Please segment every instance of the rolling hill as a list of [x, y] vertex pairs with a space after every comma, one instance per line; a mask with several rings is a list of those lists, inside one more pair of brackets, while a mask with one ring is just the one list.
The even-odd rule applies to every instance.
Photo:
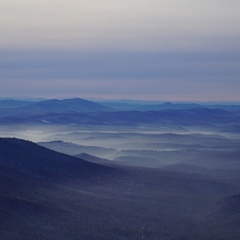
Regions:
[[62, 99], [64, 100], [52, 99], [43, 101], [31, 104], [31, 105], [26, 107], [25, 109], [27, 110], [31, 110], [37, 112], [91, 112], [106, 111], [110, 109], [99, 104], [88, 100], [77, 98], [74, 99]]
[[[171, 240], [186, 239], [202, 240], [205, 236], [211, 239], [219, 239], [223, 235], [219, 235], [215, 232], [219, 225], [217, 220], [210, 221], [207, 230], [202, 228], [207, 224], [197, 217], [209, 206], [213, 205], [225, 196], [235, 194], [238, 190], [226, 181], [221, 181], [210, 176], [151, 169], [114, 166], [103, 166], [49, 150], [34, 143], [20, 139], [2, 138], [0, 142], [0, 220], [1, 224], [0, 229], [1, 240], [43, 240], [67, 240], [86, 239], [97, 240], [114, 239], [118, 240], [123, 239], [133, 240], [138, 239], [152, 240], [167, 239]], [[226, 236], [220, 239], [228, 240], [229, 226], [222, 230]], [[240, 235], [238, 234], [232, 240], [238, 239]]]
[[62, 99], [64, 100], [52, 99], [35, 102], [28, 102], [13, 100], [0, 101], [0, 116], [5, 117], [22, 117], [23, 115], [28, 117], [31, 116], [44, 114], [49, 113], [55, 113], [86, 112], [102, 112], [109, 111], [109, 108], [97, 103], [91, 101], [78, 98], [73, 99]]
[[108, 170], [108, 168], [85, 161], [81, 159], [76, 158], [56, 152], [40, 146], [29, 141], [22, 140], [14, 138], [0, 138], [0, 163], [1, 167], [7, 168], [12, 170], [17, 171], [22, 174], [26, 174], [27, 176], [38, 177], [42, 178], [43, 177], [57, 178], [61, 177], [65, 178], [70, 177], [78, 177], [76, 178], [86, 177], [90, 174], [99, 172], [100, 173]]

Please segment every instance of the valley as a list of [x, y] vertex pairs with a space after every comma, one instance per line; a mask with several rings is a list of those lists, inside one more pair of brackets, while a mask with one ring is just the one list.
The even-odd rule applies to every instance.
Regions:
[[[13, 108], [0, 107], [0, 179], [1, 183], [0, 200], [0, 232], [1, 240], [29, 240], [33, 239], [60, 240], [64, 239], [75, 240], [83, 239], [99, 240], [103, 239], [130, 240], [138, 239], [155, 240], [198, 240], [209, 239], [218, 240], [239, 239], [240, 207], [239, 203], [240, 185], [240, 140], [238, 132], [239, 124], [239, 112], [219, 109], [193, 108], [176, 110], [143, 111], [111, 109], [107, 106], [101, 106], [76, 100], [64, 102], [64, 108], [61, 101], [51, 101], [51, 108], [46, 104], [40, 104], [41, 108], [27, 108], [26, 102], [15, 103]], [[74, 112], [74, 107], [67, 106], [65, 102], [72, 104], [77, 102], [78, 106]]]

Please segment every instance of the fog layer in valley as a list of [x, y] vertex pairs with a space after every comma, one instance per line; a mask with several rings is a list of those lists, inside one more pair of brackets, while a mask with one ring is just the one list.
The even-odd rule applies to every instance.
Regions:
[[180, 131], [176, 129], [144, 126], [121, 126], [61, 125], [46, 124], [39, 125], [31, 125], [27, 126], [23, 125], [14, 125], [5, 127], [1, 126], [1, 135], [26, 139], [37, 143], [50, 149], [71, 155], [76, 155], [84, 153], [109, 160], [115, 163], [134, 166], [155, 167], [163, 167], [167, 165], [178, 164], [186, 164], [209, 168], [226, 169], [231, 169], [237, 167], [240, 154], [240, 139], [234, 136], [217, 132], [213, 130], [199, 129], [185, 129]]

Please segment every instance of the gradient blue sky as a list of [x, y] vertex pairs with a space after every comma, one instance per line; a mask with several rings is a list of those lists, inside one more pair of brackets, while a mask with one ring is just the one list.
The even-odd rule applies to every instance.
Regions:
[[240, 101], [240, 32], [239, 28], [240, 20], [240, 0], [234, 0], [147, 0], [104, 0], [100, 1], [94, 0], [85, 1], [75, 0], [0, 0], [0, 97], [12, 96], [45, 97], [63, 97], [139, 99], [208, 101], [216, 101], [220, 100], [235, 101]]

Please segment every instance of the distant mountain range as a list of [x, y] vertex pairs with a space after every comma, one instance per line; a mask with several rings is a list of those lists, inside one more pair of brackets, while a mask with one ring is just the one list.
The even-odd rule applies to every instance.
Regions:
[[52, 113], [57, 113], [80, 112], [97, 112], [102, 111], [102, 112], [110, 110], [109, 108], [97, 103], [82, 99], [76, 98], [74, 99], [67, 99], [61, 100], [53, 99], [35, 102], [28, 101], [10, 100], [0, 100], [0, 116], [12, 116], [27, 115], [29, 116], [37, 114]]
[[120, 102], [111, 102], [105, 105], [82, 99], [77, 98], [73, 99], [67, 99], [59, 100], [55, 99], [39, 101], [35, 102], [31, 101], [9, 100], [0, 100], [0, 125], [25, 124], [32, 124], [49, 125], [53, 124], [78, 125], [93, 125], [116, 126], [142, 126], [164, 128], [171, 127], [183, 131], [190, 127], [196, 127], [213, 128], [218, 132], [236, 134], [240, 134], [240, 105], [204, 105], [193, 103], [165, 103], [153, 105], [141, 104], [139, 102], [127, 103], [123, 103], [124, 106], [119, 107]]
[[110, 108], [106, 107], [105, 107], [100, 104], [90, 101], [82, 99], [77, 98], [73, 99], [69, 99], [59, 100], [55, 99], [47, 100], [35, 103], [32, 104], [27, 106], [26, 109], [38, 112], [91, 112], [106, 111]]
[[220, 109], [228, 111], [240, 111], [240, 105], [234, 104], [218, 104], [190, 103], [175, 103], [167, 102], [158, 104], [150, 102], [138, 101], [109, 101], [100, 101], [96, 102], [79, 98], [74, 98], [72, 99], [64, 99], [60, 100], [56, 99], [40, 100], [36, 101], [13, 99], [0, 99], [0, 109], [13, 108], [21, 108], [21, 111], [32, 112], [61, 112], [88, 112], [111, 111], [148, 111], [171, 110], [186, 110], [199, 108], [214, 109]]
[[186, 103], [173, 103], [169, 102], [161, 103], [156, 103], [152, 104], [150, 101], [150, 103], [138, 101], [130, 101], [126, 102], [118, 101], [99, 101], [99, 103], [107, 107], [114, 108], [112, 109], [124, 111], [128, 110], [145, 111], [149, 111], [170, 110], [183, 110], [199, 108], [216, 109], [220, 109], [228, 111], [240, 111], [240, 104], [218, 104], [190, 103], [192, 102]]
[[[45, 112], [32, 106], [30, 111], [28, 106], [26, 111], [21, 108], [13, 109], [0, 109], [0, 124], [32, 124], [30, 123], [38, 124], [72, 124], [113, 125], [117, 126], [126, 125], [133, 125], [164, 126], [189, 127], [187, 126], [215, 127], [219, 127], [219, 131], [223, 130], [235, 133], [240, 132], [240, 112], [229, 112], [224, 110], [218, 109], [197, 108], [193, 109], [179, 110], [144, 111], [111, 111], [104, 109], [104, 111], [90, 112], [75, 112], [65, 111], [59, 112], [55, 111], [57, 107], [52, 108]], [[42, 110], [42, 105], [48, 105], [48, 101], [43, 103], [39, 103]], [[226, 126], [223, 128], [220, 126]]]

